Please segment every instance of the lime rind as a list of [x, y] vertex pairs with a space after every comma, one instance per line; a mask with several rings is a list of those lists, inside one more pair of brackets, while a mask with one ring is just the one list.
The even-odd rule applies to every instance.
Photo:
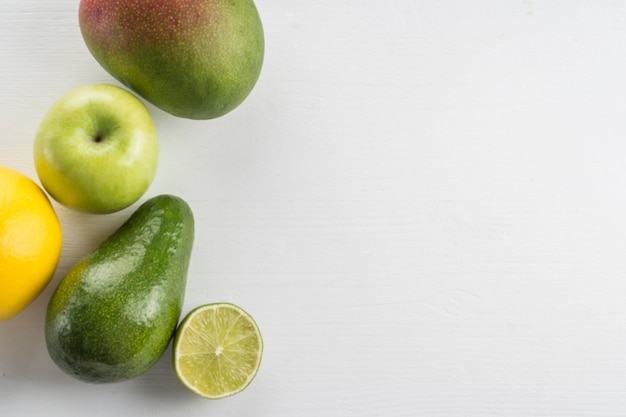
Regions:
[[263, 340], [256, 322], [246, 311], [231, 303], [214, 303], [200, 306], [191, 311], [183, 320], [176, 332], [173, 349], [173, 362], [176, 373], [181, 382], [191, 391], [204, 398], [217, 399], [228, 397], [243, 391], [254, 379], [259, 369], [263, 351]]

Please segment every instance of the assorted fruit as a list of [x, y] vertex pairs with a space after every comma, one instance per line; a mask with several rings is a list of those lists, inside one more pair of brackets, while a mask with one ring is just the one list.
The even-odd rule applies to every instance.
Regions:
[[[264, 344], [257, 325], [250, 315], [232, 303], [209, 303], [193, 309], [179, 324], [195, 233], [193, 212], [187, 202], [175, 195], [156, 195], [143, 202], [119, 229], [76, 263], [61, 280], [49, 300], [45, 320], [45, 342], [51, 358], [64, 372], [84, 382], [105, 383], [124, 381], [148, 371], [160, 358], [173, 340], [173, 367], [180, 381], [195, 394], [215, 400], [238, 393], [249, 385], [259, 369]], [[157, 169], [159, 150], [155, 125], [145, 104], [131, 92], [108, 83], [79, 86], [53, 104], [43, 119], [35, 135], [33, 151], [35, 168], [42, 187], [23, 174], [0, 165], [0, 322], [18, 315], [40, 294], [54, 276], [62, 248], [62, 226], [48, 195], [65, 207], [89, 213], [104, 214], [122, 210], [137, 202], [148, 190]], [[252, 90], [260, 74], [264, 52], [264, 38], [260, 17], [252, 0], [176, 0], [155, 2], [151, 0], [81, 0], [79, 8], [80, 29], [88, 49], [107, 72], [141, 97], [171, 115], [192, 119], [209, 119], [225, 115], [241, 104]]]

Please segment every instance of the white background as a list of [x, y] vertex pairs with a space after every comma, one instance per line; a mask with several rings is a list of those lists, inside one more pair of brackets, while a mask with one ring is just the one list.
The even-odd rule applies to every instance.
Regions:
[[[249, 388], [233, 398], [207, 402], [186, 390], [176, 379], [168, 350], [156, 367], [136, 379], [119, 384], [89, 385], [66, 376], [49, 360], [43, 336], [44, 309], [54, 287], [73, 264], [124, 221], [135, 207], [109, 216], [79, 214], [56, 205], [64, 230], [64, 246], [58, 272], [45, 292], [21, 315], [0, 325], [0, 415], [5, 416], [256, 416], [279, 417], [418, 416], [437, 417], [538, 416], [597, 417], [626, 415], [626, 2], [603, 0], [257, 0], [266, 35], [265, 64], [257, 86], [244, 104], [228, 115], [213, 121], [180, 120], [150, 106], [162, 145], [159, 171], [145, 198], [166, 192], [186, 198], [195, 212], [197, 229], [184, 312], [204, 303], [230, 300], [254, 315], [266, 340], [260, 373]], [[32, 158], [32, 140], [39, 122], [52, 102], [76, 85], [115, 81], [101, 69], [85, 48], [77, 23], [78, 0], [1, 0], [0, 7], [0, 162], [36, 178]]]

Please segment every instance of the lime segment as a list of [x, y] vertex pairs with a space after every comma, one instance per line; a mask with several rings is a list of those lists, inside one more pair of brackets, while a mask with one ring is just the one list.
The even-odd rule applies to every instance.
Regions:
[[186, 387], [201, 397], [212, 399], [224, 398], [235, 394], [246, 388], [254, 378], [260, 365], [263, 349], [263, 341], [257, 325], [251, 316], [241, 308], [229, 303], [215, 303], [201, 306], [194, 309], [184, 318], [176, 332], [173, 348], [173, 363], [177, 376]]

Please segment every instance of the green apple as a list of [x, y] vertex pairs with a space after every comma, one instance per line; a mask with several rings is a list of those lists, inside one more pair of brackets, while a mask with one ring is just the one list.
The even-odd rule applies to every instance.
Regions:
[[193, 119], [212, 119], [232, 111], [249, 95], [259, 77], [264, 57], [264, 34], [261, 20], [253, 0], [134, 0], [130, 1], [94, 0], [81, 0], [79, 8], [79, 26], [86, 45], [99, 64], [119, 81], [159, 108], [176, 116]]
[[39, 179], [46, 191], [57, 201], [63, 205], [78, 210], [91, 213], [111, 213], [125, 208], [133, 204], [146, 192], [154, 177], [158, 161], [158, 143], [156, 131], [150, 114], [144, 103], [131, 93], [119, 87], [106, 84], [92, 84], [78, 87], [67, 93], [52, 105], [41, 122], [35, 136], [34, 149], [34, 162]]

